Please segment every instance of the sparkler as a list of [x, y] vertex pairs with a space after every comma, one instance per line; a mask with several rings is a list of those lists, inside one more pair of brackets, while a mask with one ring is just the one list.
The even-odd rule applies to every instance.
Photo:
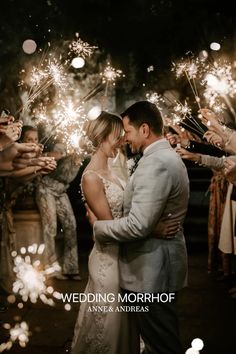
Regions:
[[[38, 115], [40, 122], [44, 121], [47, 125], [48, 130], [51, 132], [46, 140], [40, 142], [45, 143], [54, 135], [61, 138], [66, 145], [68, 152], [73, 150], [80, 154], [84, 153], [79, 147], [79, 142], [80, 138], [84, 135], [83, 128], [86, 118], [84, 104], [102, 90], [106, 83], [105, 94], [106, 96], [109, 83], [115, 84], [115, 80], [122, 75], [122, 71], [114, 69], [109, 63], [104, 70], [100, 75], [102, 78], [102, 82], [94, 86], [83, 98], [78, 101], [73, 103], [73, 101], [69, 98], [66, 99], [61, 97], [58, 100], [58, 102], [50, 114], [46, 114], [44, 108], [44, 112], [40, 112]], [[52, 117], [49, 119], [50, 115]]]
[[195, 82], [198, 73], [200, 69], [200, 64], [203, 62], [199, 60], [201, 59], [191, 59], [183, 61], [182, 61], [177, 64], [173, 63], [173, 66], [172, 71], [176, 71], [176, 77], [178, 78], [184, 75], [185, 75], [188, 81], [195, 98], [195, 100], [198, 105], [199, 109], [201, 109], [200, 102], [200, 98], [198, 92], [198, 90], [196, 84], [196, 80]]
[[99, 83], [82, 98], [78, 99], [74, 98], [71, 94], [66, 96], [58, 95], [56, 102], [54, 106], [51, 110], [47, 110], [45, 106], [41, 103], [38, 108], [34, 109], [34, 113], [37, 117], [38, 123], [44, 123], [46, 130], [46, 136], [39, 142], [46, 144], [53, 135], [60, 139], [65, 145], [68, 153], [74, 151], [79, 154], [85, 154], [79, 146], [79, 142], [80, 138], [84, 135], [83, 128], [84, 124], [86, 120], [85, 107], [85, 102], [89, 100], [102, 90], [104, 86], [103, 84]]
[[[202, 127], [199, 123], [192, 115], [192, 111], [190, 107], [188, 105], [186, 101], [185, 101], [183, 105], [181, 102], [177, 100], [171, 99], [166, 95], [163, 96], [164, 102], [166, 100], [171, 104], [173, 112], [170, 115], [170, 117], [165, 117], [164, 121], [167, 126], [181, 125], [183, 130], [184, 130], [183, 126], [187, 128], [189, 129], [187, 130], [193, 131], [198, 134], [203, 135], [205, 132]], [[187, 124], [191, 122], [191, 125]]]
[[204, 94], [209, 103], [209, 106], [217, 112], [221, 111], [225, 106], [219, 102], [219, 97], [223, 98], [230, 111], [236, 120], [236, 113], [232, 106], [231, 102], [229, 97], [233, 97], [236, 93], [236, 83], [232, 76], [232, 70], [231, 65], [225, 62], [221, 66], [220, 63], [214, 62], [214, 64], [206, 74], [202, 82], [206, 87]]
[[180, 103], [182, 102], [175, 101], [175, 105], [173, 108], [173, 112], [171, 116], [172, 125], [181, 125], [185, 127], [191, 131], [193, 131], [199, 135], [204, 135], [205, 131], [201, 125], [199, 123], [192, 115], [192, 111], [190, 107], [188, 106], [186, 100], [184, 104]]
[[60, 95], [56, 104], [52, 111], [48, 114], [45, 112], [45, 108], [40, 112], [36, 113], [40, 122], [45, 122], [50, 133], [48, 137], [40, 142], [45, 144], [53, 135], [55, 135], [60, 138], [66, 145], [68, 152], [76, 151], [76, 153], [81, 154], [85, 153], [79, 148], [79, 140], [84, 134], [83, 127], [86, 120], [85, 109], [85, 103], [92, 98], [98, 93], [103, 90], [105, 83], [105, 97], [107, 94], [108, 88], [110, 84], [115, 85], [116, 79], [122, 76], [122, 70], [117, 70], [108, 63], [104, 70], [100, 75], [103, 81], [96, 85], [82, 98], [76, 102], [73, 102], [70, 98], [65, 98]]
[[84, 110], [84, 104], [77, 103], [77, 104], [73, 101], [72, 97], [68, 97], [64, 98], [60, 98], [54, 108], [50, 112], [46, 112], [45, 107], [41, 107], [42, 111], [38, 115], [38, 121], [44, 123], [47, 127], [48, 134], [40, 142], [46, 144], [53, 135], [60, 139], [65, 145], [67, 152], [75, 151], [79, 154], [82, 152], [79, 146], [79, 141], [83, 133], [83, 128], [86, 117]]
[[40, 68], [36, 67], [33, 67], [29, 80], [30, 88], [29, 95], [24, 105], [21, 109], [24, 112], [28, 107], [28, 106], [34, 102], [36, 98], [52, 85], [59, 91], [65, 91], [68, 85], [67, 77], [62, 64], [61, 64], [54, 58], [53, 60], [49, 58], [50, 59], [45, 59], [45, 63], [41, 64]]
[[[28, 98], [24, 104], [23, 110], [30, 106], [38, 97], [42, 100], [34, 107], [32, 112], [37, 118], [38, 123], [44, 123], [46, 130], [46, 135], [40, 142], [45, 144], [53, 136], [60, 139], [66, 146], [68, 152], [83, 153], [79, 147], [79, 139], [84, 135], [83, 128], [86, 117], [85, 112], [85, 103], [91, 99], [105, 88], [105, 95], [106, 97], [109, 85], [115, 85], [116, 79], [122, 76], [122, 71], [114, 68], [108, 63], [104, 70], [98, 75], [101, 79], [84, 97], [77, 99], [82, 96], [80, 93], [75, 96], [75, 89], [69, 80], [70, 78], [65, 69], [70, 66], [71, 60], [66, 60], [63, 64], [50, 53], [47, 58], [44, 57], [41, 61], [39, 67], [34, 67], [28, 80], [28, 82], [31, 87]], [[88, 43], [81, 40], [76, 32], [77, 39], [69, 45], [70, 51], [68, 55], [73, 53], [83, 58], [90, 56], [97, 47], [92, 46]], [[53, 101], [46, 97], [40, 97], [50, 86], [54, 86], [54, 93]]]
[[12, 326], [8, 323], [5, 323], [3, 326], [4, 328], [9, 330], [10, 336], [8, 342], [0, 344], [0, 353], [1, 353], [6, 350], [10, 350], [14, 342], [18, 341], [20, 346], [24, 348], [27, 344], [29, 340], [29, 334], [30, 336], [29, 328], [27, 323], [23, 321], [24, 322], [18, 323], [16, 323], [14, 327], [10, 327]]
[[90, 57], [94, 50], [98, 48], [97, 46], [92, 46], [88, 43], [79, 38], [79, 33], [76, 33], [76, 37], [78, 38], [69, 45], [70, 51], [70, 52], [82, 57], [84, 60], [86, 57]]
[[110, 62], [108, 62], [107, 65], [102, 73], [100, 73], [100, 75], [102, 78], [102, 83], [104, 83], [106, 84], [105, 89], [105, 96], [107, 96], [108, 87], [111, 83], [114, 87], [115, 86], [117, 78], [124, 77], [125, 77], [121, 70], [118, 70], [111, 66]]
[[206, 62], [206, 58], [191, 59], [188, 61], [182, 61], [177, 64], [173, 63], [174, 67], [173, 69], [176, 73], [176, 77], [178, 78], [185, 75], [189, 83], [199, 108], [201, 109], [200, 104], [200, 99], [197, 88], [196, 84], [196, 80], [197, 76], [201, 81], [201, 85], [205, 87], [203, 94], [207, 102], [208, 106], [212, 109], [217, 113], [221, 113], [227, 106], [235, 119], [236, 119], [236, 113], [230, 101], [230, 97], [234, 97], [236, 93], [236, 83], [233, 78], [231, 65], [225, 61], [223, 64], [219, 62], [215, 62], [212, 64]]
[[153, 93], [147, 93], [146, 95], [146, 99], [150, 102], [156, 105], [159, 110], [162, 110], [162, 106], [165, 102], [164, 98], [156, 92], [151, 92]]
[[47, 287], [45, 283], [48, 275], [52, 273], [61, 269], [57, 263], [53, 264], [53, 266], [46, 269], [42, 271], [42, 266], [40, 260], [35, 260], [33, 263], [29, 254], [41, 255], [44, 251], [45, 246], [42, 244], [38, 246], [37, 244], [33, 244], [26, 250], [23, 246], [20, 251], [21, 255], [19, 255], [14, 251], [12, 252], [12, 256], [14, 259], [14, 267], [13, 269], [16, 275], [16, 279], [13, 285], [13, 291], [15, 294], [19, 294], [24, 302], [29, 300], [33, 303], [36, 303], [39, 298], [43, 303], [52, 306], [55, 304], [53, 297], [58, 299], [58, 292], [54, 291], [53, 287]]
[[[16, 274], [16, 280], [13, 284], [13, 292], [20, 295], [25, 303], [28, 299], [34, 304], [39, 298], [44, 303], [51, 306], [55, 305], [53, 298], [59, 300], [62, 298], [62, 294], [54, 290], [52, 286], [46, 286], [45, 282], [47, 277], [51, 274], [61, 269], [58, 263], [56, 263], [44, 270], [40, 269], [42, 267], [39, 260], [35, 260], [33, 263], [29, 254], [34, 255], [42, 255], [45, 248], [44, 244], [39, 245], [33, 244], [28, 247], [29, 248], [21, 247], [19, 256], [16, 251], [11, 252], [14, 259], [14, 267], [13, 269]], [[26, 347], [29, 340], [29, 336], [30, 334], [28, 324], [24, 321], [20, 323], [16, 323], [13, 327], [8, 323], [6, 323], [2, 326], [9, 331], [10, 339], [6, 342], [0, 344], [0, 353], [6, 350], [10, 350], [13, 344], [18, 340], [20, 347]], [[16, 299], [14, 295], [10, 295], [7, 300], [11, 303], [15, 303]], [[17, 308], [21, 309], [24, 307], [23, 303], [19, 303]], [[65, 307], [65, 310], [69, 311], [69, 307]]]
[[[51, 53], [46, 57], [43, 52], [42, 58], [40, 62], [38, 67], [33, 67], [33, 69], [30, 76], [29, 83], [31, 87], [28, 99], [23, 109], [24, 110], [44, 91], [52, 85], [57, 89], [55, 90], [64, 91], [68, 86], [68, 82], [66, 73], [65, 68], [70, 65], [70, 60], [67, 60], [63, 63], [61, 63], [61, 55], [59, 60], [55, 58], [55, 54]], [[81, 56], [83, 59], [88, 56], [90, 56], [97, 47], [93, 46], [79, 38], [79, 33], [76, 34], [77, 39], [69, 45], [70, 51], [68, 54], [74, 53]], [[50, 48], [50, 42], [48, 46]], [[22, 80], [21, 84], [24, 82]]]

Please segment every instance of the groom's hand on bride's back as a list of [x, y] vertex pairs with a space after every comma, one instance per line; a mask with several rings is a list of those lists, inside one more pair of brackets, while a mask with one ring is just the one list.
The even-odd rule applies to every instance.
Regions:
[[172, 220], [168, 220], [166, 221], [159, 221], [154, 230], [152, 234], [154, 238], [168, 239], [172, 239], [175, 238], [176, 233], [180, 230], [180, 223], [176, 221]]

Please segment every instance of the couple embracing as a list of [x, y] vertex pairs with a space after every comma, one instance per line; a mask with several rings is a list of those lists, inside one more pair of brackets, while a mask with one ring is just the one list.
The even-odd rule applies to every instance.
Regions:
[[[120, 117], [103, 111], [96, 120], [89, 122], [86, 132], [95, 149], [90, 162], [83, 173], [81, 185], [93, 230], [95, 243], [89, 258], [89, 279], [84, 294], [117, 294], [117, 302], [111, 304], [104, 299], [98, 302], [94, 301], [92, 305], [117, 307], [121, 305], [118, 301], [118, 293], [126, 299], [137, 298], [137, 302], [123, 304], [130, 308], [142, 308], [147, 310], [122, 312], [117, 311], [89, 312], [90, 302], [82, 303], [75, 328], [71, 354], [140, 354], [140, 335], [145, 345], [144, 354], [182, 354], [182, 350], [179, 337], [176, 309], [176, 299], [170, 296], [170, 301], [160, 301], [162, 294], [176, 293], [186, 285], [187, 271], [187, 255], [182, 226], [187, 208], [189, 193], [189, 183], [186, 169], [182, 161], [163, 136], [163, 121], [160, 113], [155, 105], [146, 101], [140, 101], [129, 107]], [[108, 158], [115, 156], [123, 138], [129, 144], [133, 153], [142, 152], [142, 156], [135, 171], [126, 185], [108, 169]], [[148, 301], [151, 295], [153, 301]], [[140, 304], [139, 299], [144, 299]]]

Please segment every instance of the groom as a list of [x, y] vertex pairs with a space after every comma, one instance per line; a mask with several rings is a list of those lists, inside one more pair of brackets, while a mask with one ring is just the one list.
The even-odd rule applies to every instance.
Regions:
[[[187, 209], [189, 193], [189, 182], [186, 169], [182, 161], [163, 136], [163, 121], [160, 113], [154, 104], [146, 101], [140, 101], [129, 107], [122, 115], [126, 141], [130, 146], [133, 153], [143, 152], [143, 156], [140, 160], [138, 166], [127, 185], [124, 195], [124, 218], [108, 221], [95, 221], [94, 226], [94, 236], [99, 243], [108, 243], [112, 240], [120, 242], [120, 286], [127, 293], [150, 293], [157, 299], [163, 293], [175, 293], [186, 285], [187, 271], [187, 255], [182, 226]], [[178, 330], [178, 322], [176, 312], [176, 301], [163, 302], [157, 300], [150, 303], [137, 303], [137, 306], [149, 306], [149, 312], [142, 312], [130, 313], [131, 317], [135, 316], [135, 322], [145, 343], [145, 354], [179, 354], [183, 352], [181, 347]], [[152, 232], [158, 222], [169, 220], [170, 214], [172, 220], [179, 221], [181, 225], [174, 238], [169, 239], [152, 237]]]

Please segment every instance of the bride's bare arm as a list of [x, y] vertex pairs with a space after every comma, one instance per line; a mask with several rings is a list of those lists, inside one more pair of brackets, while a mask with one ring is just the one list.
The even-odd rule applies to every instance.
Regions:
[[111, 211], [106, 197], [103, 184], [101, 179], [94, 173], [88, 173], [83, 176], [82, 183], [82, 187], [83, 191], [86, 201], [87, 205], [89, 208], [91, 210], [98, 220], [111, 220], [113, 219]]

